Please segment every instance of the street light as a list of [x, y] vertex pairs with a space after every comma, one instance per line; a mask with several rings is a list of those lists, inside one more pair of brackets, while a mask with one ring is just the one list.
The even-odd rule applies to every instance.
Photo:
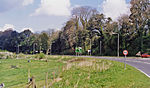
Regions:
[[33, 43], [33, 54], [35, 54], [37, 43]]
[[[102, 52], [101, 53], [102, 47], [102, 42], [100, 38], [100, 46], [99, 44], [100, 48], [100, 56]], [[99, 31], [95, 29], [91, 31], [96, 32], [100, 35], [101, 35], [100, 31]]]
[[118, 36], [118, 42], [117, 53], [118, 58], [119, 56], [119, 33], [116, 33], [112, 32], [112, 36], [113, 34], [117, 34]]
[[18, 45], [18, 52], [17, 52], [19, 55], [19, 47], [22, 45]]

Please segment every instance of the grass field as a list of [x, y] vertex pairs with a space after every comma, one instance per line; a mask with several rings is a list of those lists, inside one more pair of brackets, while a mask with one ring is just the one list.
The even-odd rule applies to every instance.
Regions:
[[[48, 61], [42, 60], [37, 60], [33, 58], [31, 60], [30, 57], [34, 57], [33, 56], [29, 56], [28, 59], [6, 59], [0, 60], [0, 83], [4, 83], [6, 87], [7, 88], [26, 88], [28, 80], [28, 75], [30, 72], [30, 76], [34, 76], [36, 81], [37, 88], [43, 88], [43, 86], [48, 84], [50, 87], [55, 88], [150, 88], [150, 79], [140, 72], [134, 68], [130, 66], [127, 65], [127, 69], [125, 71], [124, 68], [124, 64], [122, 63], [106, 60], [97, 59], [91, 58], [81, 58], [65, 56], [47, 56]], [[48, 74], [48, 83], [45, 83], [46, 75], [47, 72]], [[31, 61], [29, 64], [28, 60], [30, 59]]]

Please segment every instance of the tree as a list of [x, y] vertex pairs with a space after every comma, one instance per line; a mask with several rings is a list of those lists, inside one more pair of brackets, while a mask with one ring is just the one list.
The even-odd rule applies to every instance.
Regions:
[[[98, 11], [94, 8], [87, 6], [81, 6], [83, 7], [78, 7], [73, 9], [72, 12], [72, 16], [75, 16], [77, 20], [78, 18], [79, 19], [81, 23], [84, 30], [86, 30], [87, 25], [88, 21], [90, 18], [92, 16], [98, 13]], [[76, 21], [80, 22], [78, 20]], [[78, 22], [78, 24], [79, 24], [79, 23]]]
[[138, 34], [139, 37], [140, 35], [140, 41], [141, 41], [139, 50], [143, 53], [143, 38], [142, 38], [145, 31], [145, 35], [146, 34], [148, 30], [144, 27], [147, 25], [148, 25], [150, 17], [150, 5], [149, 0], [131, 0], [131, 7], [130, 11], [131, 11], [130, 19], [133, 24], [135, 29]]
[[40, 53], [42, 51], [46, 54], [48, 48], [48, 44], [49, 36], [45, 33], [41, 33], [39, 36], [39, 41], [40, 39], [39, 44], [40, 48], [39, 46], [40, 49]]

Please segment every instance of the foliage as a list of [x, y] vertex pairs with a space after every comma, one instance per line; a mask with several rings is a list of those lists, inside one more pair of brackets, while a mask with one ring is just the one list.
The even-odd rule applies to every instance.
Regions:
[[37, 58], [40, 59], [44, 59], [45, 58], [45, 54], [43, 53], [39, 53], [41, 54], [36, 54], [35, 56], [36, 60]]
[[16, 58], [16, 54], [6, 51], [4, 52], [0, 52], [0, 59], [11, 59]]
[[[82, 47], [83, 51], [83, 54], [87, 54], [87, 51], [91, 49], [92, 53], [92, 55], [100, 55], [100, 47], [102, 52], [101, 56], [102, 55], [110, 56], [115, 56], [117, 55], [117, 51], [118, 45], [119, 47], [119, 54], [123, 56], [122, 51], [126, 49], [129, 51], [129, 56], [134, 56], [140, 51], [143, 53], [149, 53], [150, 48], [149, 44], [150, 26], [150, 11], [149, 0], [131, 0], [131, 5], [130, 9], [131, 13], [130, 15], [123, 15], [119, 18], [117, 22], [113, 21], [110, 17], [105, 17], [105, 15], [100, 13], [94, 8], [88, 6], [84, 6], [73, 8], [71, 18], [67, 21], [61, 31], [54, 31], [54, 29], [49, 29], [41, 33], [37, 34], [33, 33], [29, 30], [28, 29], [20, 33], [16, 32], [11, 29], [9, 29], [3, 32], [0, 32], [0, 49], [18, 53], [20, 52], [30, 54], [34, 54], [42, 52], [45, 54], [75, 54], [75, 47]], [[118, 36], [116, 35], [119, 35], [119, 45], [118, 44]], [[102, 44], [100, 42], [101, 40]]]
[[[122, 51], [126, 49], [129, 51], [129, 56], [134, 56], [140, 51], [143, 53], [149, 52], [150, 47], [149, 44], [149, 36], [150, 30], [149, 26], [150, 20], [149, 9], [150, 9], [148, 0], [131, 0], [131, 6], [130, 11], [131, 9], [131, 13], [128, 17], [128, 15], [124, 15], [119, 18], [117, 22], [112, 21], [111, 17], [106, 18], [104, 14], [99, 14], [95, 12], [94, 14], [90, 14], [93, 10], [88, 7], [81, 7], [73, 9], [73, 17], [68, 21], [64, 27], [64, 30], [61, 31], [60, 36], [56, 41], [58, 41], [54, 44], [58, 43], [60, 44], [57, 54], [64, 54], [63, 52], [70, 50], [70, 49], [75, 50], [75, 46], [79, 46], [83, 48], [84, 54], [87, 54], [87, 50], [92, 49], [92, 54], [95, 55], [99, 55], [100, 49], [100, 41], [102, 41], [102, 55], [109, 55], [113, 56], [117, 55], [118, 40], [118, 36], [117, 36], [119, 33], [119, 43], [120, 55], [123, 55]], [[69, 51], [68, 54], [70, 54]]]

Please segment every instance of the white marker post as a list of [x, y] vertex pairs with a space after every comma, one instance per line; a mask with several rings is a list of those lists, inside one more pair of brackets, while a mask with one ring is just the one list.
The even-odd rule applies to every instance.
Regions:
[[126, 56], [128, 55], [128, 51], [126, 50], [124, 50], [123, 53], [125, 56], [124, 65], [124, 69], [126, 69]]

